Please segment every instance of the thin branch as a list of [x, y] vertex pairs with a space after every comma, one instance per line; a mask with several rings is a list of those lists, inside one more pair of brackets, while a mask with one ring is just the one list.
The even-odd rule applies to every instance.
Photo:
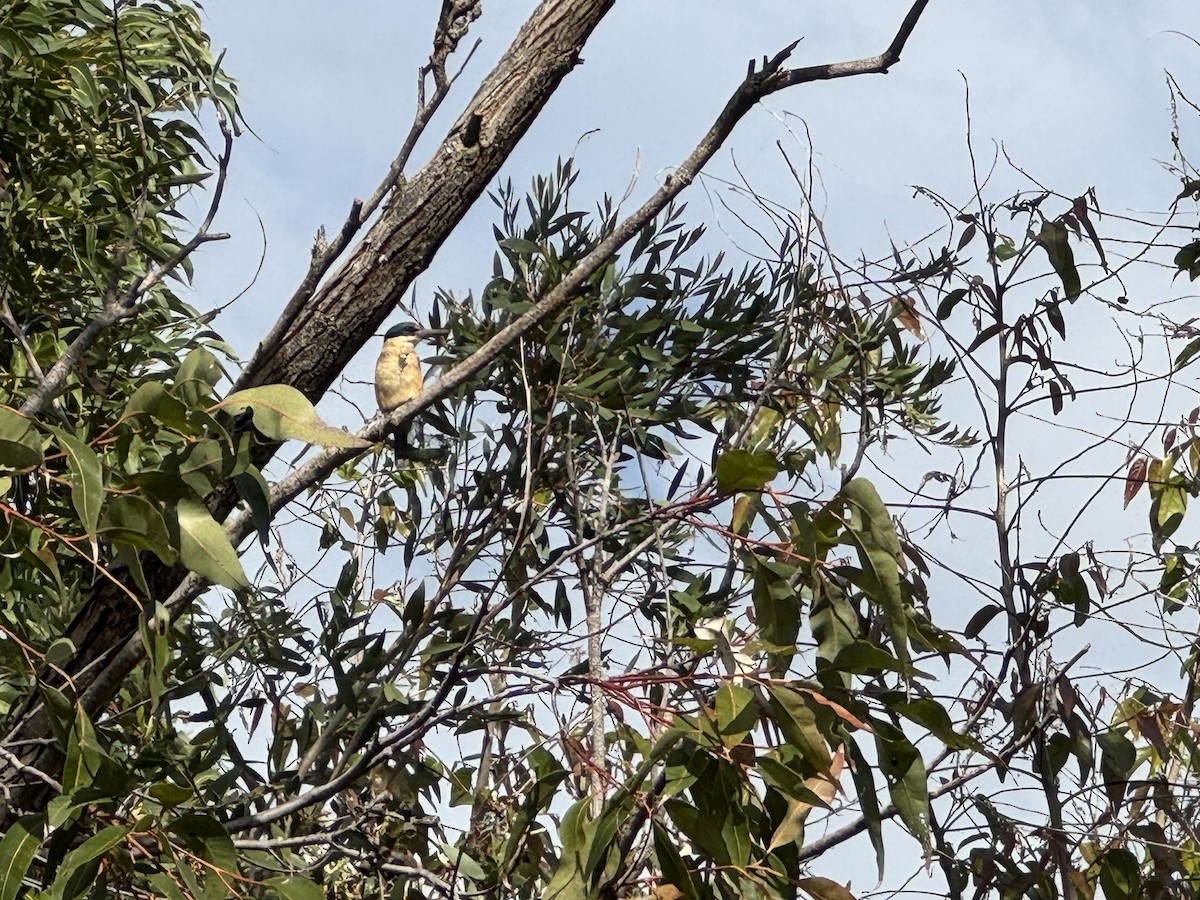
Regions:
[[[258, 345], [232, 390], [236, 391], [249, 386], [250, 373], [255, 372], [262, 361], [272, 355], [300, 312], [313, 296], [321, 280], [350, 245], [366, 220], [370, 218], [388, 196], [403, 191], [405, 169], [419, 139], [480, 45], [477, 41], [456, 73], [448, 78], [445, 69], [448, 56], [454, 52], [469, 26], [482, 13], [478, 0], [445, 0], [435, 32], [430, 59], [418, 71], [418, 108], [400, 151], [390, 165], [387, 173], [367, 201], [355, 199], [344, 222], [332, 241], [323, 244], [320, 231], [308, 272], [267, 334]], [[427, 103], [425, 93], [425, 78], [431, 75], [434, 80], [434, 91]]]
[[106, 331], [118, 322], [135, 315], [137, 301], [169, 275], [202, 244], [230, 238], [227, 233], [210, 233], [210, 228], [220, 205], [226, 180], [232, 149], [233, 136], [223, 112], [218, 107], [218, 117], [224, 140], [224, 147], [219, 161], [217, 181], [206, 216], [196, 233], [165, 262], [152, 264], [142, 277], [133, 281], [120, 297], [110, 293], [101, 312], [88, 323], [21, 406], [19, 412], [28, 417], [36, 416], [56, 397], [64, 390], [66, 382], [92, 344]]
[[[819, 80], [885, 72], [900, 59], [900, 51], [929, 0], [916, 0], [896, 37], [882, 55], [859, 60], [786, 71], [782, 66], [799, 42], [790, 45], [749, 75], [736, 89], [700, 143], [641, 208], [630, 215], [524, 314], [494, 335], [478, 350], [426, 388], [420, 396], [386, 416], [377, 414], [357, 435], [377, 443], [393, 425], [410, 422], [416, 415], [462, 386], [542, 321], [567, 305], [603, 265], [696, 179], [701, 170], [722, 146], [743, 116], [763, 98], [787, 86]], [[272, 515], [301, 493], [329, 477], [337, 467], [361, 454], [360, 450], [326, 450], [273, 485], [269, 496]], [[125, 673], [145, 655], [139, 636], [135, 634], [114, 650], [81, 699], [85, 709], [102, 703], [116, 690]], [[315, 789], [274, 810], [269, 822], [332, 795], [360, 766], [355, 766], [335, 782]], [[174, 611], [184, 609], [204, 591], [208, 581], [192, 572], [176, 587], [166, 605]], [[226, 533], [235, 547], [255, 529], [249, 513], [244, 511], [226, 523]], [[410, 737], [416, 722], [380, 742], [375, 753], [364, 753], [363, 760], [377, 757]]]

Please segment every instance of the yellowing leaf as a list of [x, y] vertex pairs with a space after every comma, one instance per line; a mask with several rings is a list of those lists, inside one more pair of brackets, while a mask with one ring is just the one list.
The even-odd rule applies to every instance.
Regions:
[[809, 877], [811, 878], [800, 879], [797, 883], [804, 891], [816, 900], [855, 900], [854, 895], [844, 886], [830, 879], [821, 877]]
[[252, 410], [254, 426], [263, 434], [274, 440], [296, 439], [306, 443], [329, 448], [367, 448], [370, 443], [340, 429], [329, 425], [319, 418], [311, 402], [295, 388], [287, 385], [268, 385], [234, 393], [208, 411], [223, 409], [234, 415], [247, 410]]

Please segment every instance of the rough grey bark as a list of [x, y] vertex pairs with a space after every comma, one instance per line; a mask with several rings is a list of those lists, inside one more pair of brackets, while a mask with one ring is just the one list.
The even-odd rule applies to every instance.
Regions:
[[581, 60], [579, 51], [615, 0], [545, 0], [528, 20], [424, 167], [393, 193], [376, 222], [343, 265], [285, 325], [274, 346], [261, 348], [258, 358], [239, 380], [236, 389], [271, 383], [293, 385], [314, 401], [320, 398], [354, 356], [363, 347], [486, 187], [564, 78]]

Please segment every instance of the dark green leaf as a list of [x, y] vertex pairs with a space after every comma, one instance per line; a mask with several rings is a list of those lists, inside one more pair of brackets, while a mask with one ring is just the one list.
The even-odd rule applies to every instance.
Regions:
[[761, 490], [778, 474], [781, 468], [775, 456], [767, 452], [755, 452], [739, 449], [732, 449], [723, 453], [718, 457], [715, 468], [718, 490], [724, 493]]
[[1039, 233], [1038, 242], [1045, 250], [1051, 264], [1062, 282], [1067, 301], [1074, 301], [1081, 292], [1081, 280], [1075, 264], [1073, 253], [1069, 243], [1069, 229], [1060, 222], [1045, 221]]

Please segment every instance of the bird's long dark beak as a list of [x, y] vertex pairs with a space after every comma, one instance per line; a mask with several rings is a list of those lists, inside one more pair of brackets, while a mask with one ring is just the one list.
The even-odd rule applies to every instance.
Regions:
[[412, 336], [417, 340], [427, 340], [443, 336], [449, 333], [449, 329], [421, 329]]

